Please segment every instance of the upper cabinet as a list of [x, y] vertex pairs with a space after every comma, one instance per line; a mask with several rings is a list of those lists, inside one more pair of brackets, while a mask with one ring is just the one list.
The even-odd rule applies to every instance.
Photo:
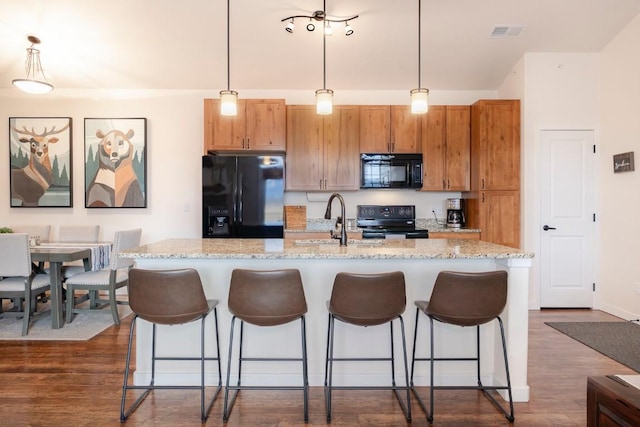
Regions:
[[519, 100], [481, 100], [471, 106], [472, 124], [471, 150], [472, 154], [472, 171], [471, 186], [473, 190], [519, 190], [520, 186], [520, 104]]
[[359, 106], [334, 106], [332, 114], [327, 116], [317, 115], [315, 106], [305, 105], [289, 105], [287, 111], [286, 190], [297, 191], [329, 191], [358, 190], [360, 182], [359, 155]]
[[470, 106], [430, 106], [428, 113], [422, 116], [422, 148], [424, 168], [423, 191], [468, 191], [470, 187]]
[[520, 243], [520, 100], [481, 100], [471, 106], [471, 191], [463, 194], [467, 204], [467, 227], [481, 229], [481, 240], [518, 248]]
[[238, 112], [236, 116], [221, 116], [220, 111], [220, 99], [204, 99], [204, 153], [209, 150], [230, 151], [248, 150], [257, 151], [286, 151], [286, 108], [284, 99], [238, 99]]
[[389, 106], [371, 105], [362, 105], [360, 109], [360, 153], [421, 153], [421, 116], [411, 113], [410, 106], [396, 105]]

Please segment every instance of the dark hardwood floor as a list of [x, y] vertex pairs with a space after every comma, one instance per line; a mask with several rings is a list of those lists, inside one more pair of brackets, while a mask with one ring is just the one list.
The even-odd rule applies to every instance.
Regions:
[[[113, 326], [92, 340], [84, 342], [0, 341], [0, 426], [119, 426], [119, 410], [127, 335], [130, 321], [129, 317], [118, 327]], [[527, 403], [515, 403], [516, 426], [584, 426], [586, 422], [586, 376], [617, 373], [630, 374], [636, 373], [545, 325], [544, 321], [583, 321], [620, 320], [603, 312], [586, 310], [548, 310], [529, 312], [529, 382], [532, 399]], [[334, 394], [332, 426], [428, 426], [424, 414], [416, 403], [412, 405], [413, 423], [406, 423], [399, 407], [390, 392], [341, 391]], [[242, 391], [227, 426], [302, 426], [302, 400], [300, 392]], [[131, 426], [200, 426], [198, 391], [174, 391], [162, 390], [149, 397], [125, 424]], [[509, 424], [484, 397], [475, 391], [438, 391], [436, 395], [436, 416], [433, 426], [504, 426]], [[326, 425], [322, 388], [314, 387], [311, 392], [309, 426]], [[206, 425], [221, 426], [222, 400], [218, 398]]]

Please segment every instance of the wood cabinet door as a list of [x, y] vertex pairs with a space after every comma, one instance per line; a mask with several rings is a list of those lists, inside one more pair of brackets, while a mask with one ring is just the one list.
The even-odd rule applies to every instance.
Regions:
[[360, 107], [360, 153], [386, 153], [390, 151], [390, 106], [385, 106], [365, 105]]
[[471, 119], [469, 106], [446, 106], [446, 146], [444, 159], [445, 167], [445, 189], [448, 191], [470, 191], [470, 129]]
[[333, 113], [324, 117], [324, 168], [325, 190], [358, 190], [360, 185], [359, 150], [360, 113], [358, 106], [334, 106]]
[[411, 106], [397, 105], [390, 106], [391, 136], [391, 152], [398, 153], [420, 153], [422, 148], [420, 126], [422, 118], [421, 115], [411, 113]]
[[286, 151], [286, 108], [284, 99], [247, 99], [245, 103], [246, 124], [245, 125], [245, 149], [257, 151]]
[[519, 191], [485, 191], [480, 193], [480, 211], [479, 215], [480, 219], [481, 239], [485, 241], [516, 248], [520, 248], [520, 195]]
[[[477, 184], [479, 190], [518, 190], [520, 186], [520, 104], [518, 100], [482, 100], [472, 105], [472, 113], [475, 128], [472, 132], [472, 150], [473, 156], [477, 156], [478, 169]], [[476, 188], [473, 181], [472, 188]]]
[[443, 106], [431, 106], [427, 114], [422, 116], [422, 142], [423, 164], [423, 191], [442, 191], [446, 189], [445, 159], [446, 149], [446, 108]]
[[220, 114], [220, 99], [204, 99], [204, 154], [209, 150], [230, 150], [234, 151], [243, 149], [243, 141], [245, 133], [245, 115], [244, 100], [238, 100], [238, 112], [237, 116], [224, 116]]
[[286, 107], [287, 114], [287, 141], [286, 166], [286, 190], [303, 191], [317, 191], [322, 190], [324, 184], [323, 143], [323, 122], [322, 117], [316, 113], [315, 106], [290, 105]]

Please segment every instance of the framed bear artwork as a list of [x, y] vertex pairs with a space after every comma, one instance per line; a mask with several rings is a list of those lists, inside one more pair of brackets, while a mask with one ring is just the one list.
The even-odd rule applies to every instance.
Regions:
[[85, 118], [85, 208], [147, 208], [146, 173], [146, 118]]

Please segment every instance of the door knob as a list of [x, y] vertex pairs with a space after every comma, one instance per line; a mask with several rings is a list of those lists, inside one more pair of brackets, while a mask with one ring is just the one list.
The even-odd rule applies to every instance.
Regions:
[[543, 228], [544, 231], [552, 230], [556, 230], [556, 228], [555, 227], [551, 227], [547, 225], [544, 225]]

